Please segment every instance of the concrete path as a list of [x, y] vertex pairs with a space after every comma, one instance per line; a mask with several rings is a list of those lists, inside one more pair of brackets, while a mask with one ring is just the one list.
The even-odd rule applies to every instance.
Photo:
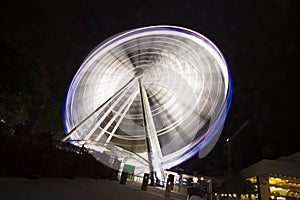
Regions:
[[0, 199], [3, 200], [75, 200], [133, 200], [137, 199], [146, 200], [185, 200], [186, 196], [171, 193], [171, 197], [164, 197], [164, 190], [152, 187], [149, 186], [147, 191], [142, 191], [139, 185], [128, 182], [124, 185], [119, 184], [119, 182], [106, 180], [87, 178], [77, 178], [73, 179], [61, 178], [40, 178], [35, 180], [23, 178], [12, 178], [0, 177]]

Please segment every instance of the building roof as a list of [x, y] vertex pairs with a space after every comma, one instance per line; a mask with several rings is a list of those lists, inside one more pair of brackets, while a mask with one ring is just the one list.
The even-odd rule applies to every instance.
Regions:
[[272, 174], [276, 174], [286, 176], [296, 177], [299, 178], [300, 176], [300, 151], [289, 156], [285, 156], [277, 158], [278, 159], [272, 160], [264, 159], [244, 169], [239, 172], [242, 177], [247, 178], [260, 175]]
[[300, 152], [295, 152], [297, 153], [292, 154], [289, 156], [283, 156], [276, 159], [276, 160], [285, 162], [289, 162], [296, 163], [300, 164]]

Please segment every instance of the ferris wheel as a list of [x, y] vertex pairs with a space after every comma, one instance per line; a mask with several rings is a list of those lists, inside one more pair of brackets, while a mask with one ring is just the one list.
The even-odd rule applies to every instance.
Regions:
[[95, 157], [108, 166], [113, 167], [113, 159], [118, 159], [121, 163], [135, 166], [136, 170], [142, 172], [153, 171], [157, 172], [177, 165], [197, 154], [203, 158], [213, 147], [218, 139], [229, 108], [231, 97], [231, 79], [228, 67], [224, 58], [216, 46], [208, 39], [195, 31], [185, 28], [173, 26], [152, 26], [127, 31], [110, 38], [99, 45], [89, 54], [77, 72], [70, 85], [66, 97], [64, 109], [64, 120], [66, 136], [63, 140], [68, 140], [76, 145], [84, 145], [89, 148]]

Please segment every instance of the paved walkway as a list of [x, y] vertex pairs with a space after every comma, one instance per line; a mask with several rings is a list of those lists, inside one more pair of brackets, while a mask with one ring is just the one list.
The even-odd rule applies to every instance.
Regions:
[[172, 192], [171, 197], [164, 197], [164, 190], [152, 187], [149, 186], [147, 191], [143, 191], [140, 189], [140, 185], [134, 184], [128, 182], [126, 185], [122, 185], [115, 181], [87, 178], [77, 178], [73, 179], [61, 178], [41, 178], [36, 180], [23, 178], [12, 178], [0, 177], [0, 200], [5, 200], [79, 200], [130, 200], [140, 199], [145, 200], [185, 200], [186, 196], [173, 193]]

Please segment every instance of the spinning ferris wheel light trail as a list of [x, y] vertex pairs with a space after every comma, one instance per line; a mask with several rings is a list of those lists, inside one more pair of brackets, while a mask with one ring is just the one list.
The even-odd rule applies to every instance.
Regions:
[[[200, 157], [204, 157], [214, 146], [220, 135], [231, 100], [231, 77], [225, 60], [218, 48], [209, 40], [201, 34], [185, 28], [173, 26], [151, 26], [128, 31], [115, 36], [97, 46], [86, 58], [74, 77], [69, 87], [64, 106], [64, 120], [66, 136], [62, 139], [77, 145], [84, 145], [103, 163], [113, 168], [111, 160], [118, 160], [123, 164], [135, 166], [136, 173], [153, 172], [159, 172], [177, 165], [198, 153]], [[102, 159], [105, 153], [110, 159]]]

